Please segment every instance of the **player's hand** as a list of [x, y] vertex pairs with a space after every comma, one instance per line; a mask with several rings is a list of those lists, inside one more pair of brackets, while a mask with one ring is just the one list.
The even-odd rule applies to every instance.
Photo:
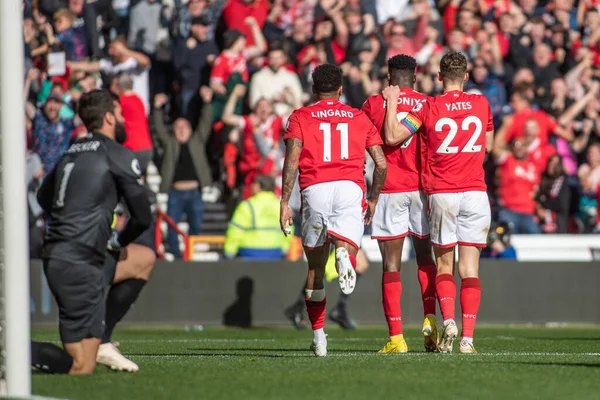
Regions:
[[204, 103], [209, 103], [212, 101], [213, 93], [212, 89], [209, 88], [211, 87], [205, 86], [201, 86], [199, 93]]
[[293, 226], [293, 212], [287, 203], [281, 202], [280, 207], [280, 226], [282, 231], [286, 237], [292, 233], [288, 226]]
[[107, 250], [110, 251], [115, 252], [120, 251], [121, 247], [120, 242], [119, 244], [118, 238], [119, 234], [116, 230], [112, 230], [111, 236], [107, 244]]
[[372, 199], [367, 199], [367, 208], [365, 212], [364, 219], [364, 223], [365, 225], [369, 225], [373, 219], [373, 215], [374, 215], [377, 202], [378, 201], [376, 201]]
[[392, 85], [385, 88], [382, 93], [383, 98], [387, 101], [397, 100], [399, 96], [400, 92], [400, 88], [398, 86]]

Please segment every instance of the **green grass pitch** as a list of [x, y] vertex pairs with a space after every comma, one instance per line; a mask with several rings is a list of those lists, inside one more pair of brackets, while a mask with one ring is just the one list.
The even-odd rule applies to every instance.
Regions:
[[[113, 372], [99, 366], [93, 376], [76, 377], [51, 375], [35, 372], [33, 376], [33, 392], [37, 395], [76, 400], [199, 399], [300, 399], [304, 400], [365, 399], [371, 400], [408, 399], [502, 399], [600, 399], [600, 327], [477, 327], [475, 343], [480, 355], [459, 355], [456, 342], [454, 354], [425, 354], [419, 329], [412, 327], [405, 331], [410, 353], [402, 355], [379, 355], [375, 352], [385, 344], [386, 330], [382, 327], [362, 327], [354, 331], [344, 331], [328, 326], [329, 354], [326, 358], [314, 358], [308, 349], [312, 336], [310, 331], [297, 332], [289, 328], [259, 328], [247, 330], [208, 328], [202, 332], [185, 332], [183, 328], [120, 329], [113, 338], [121, 343], [121, 351], [141, 366], [137, 374]], [[58, 340], [55, 330], [35, 329], [33, 336], [36, 340]]]

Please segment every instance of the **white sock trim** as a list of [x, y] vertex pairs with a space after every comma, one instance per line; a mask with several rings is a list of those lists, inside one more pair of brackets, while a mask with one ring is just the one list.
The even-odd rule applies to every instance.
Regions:
[[451, 323], [455, 323], [454, 319], [447, 319], [449, 320], [445, 320], [444, 319], [443, 324], [444, 327]]
[[321, 289], [315, 290], [305, 289], [305, 296], [306, 300], [311, 301], [317, 302], [322, 301], [324, 300], [326, 296], [325, 289]]

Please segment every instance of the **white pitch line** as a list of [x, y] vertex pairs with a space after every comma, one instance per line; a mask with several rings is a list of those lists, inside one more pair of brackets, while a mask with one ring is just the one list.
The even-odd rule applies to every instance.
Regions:
[[[212, 354], [208, 355], [204, 354], [198, 355], [191, 354], [187, 355], [174, 355], [170, 354], [160, 355], [140, 355], [130, 354], [129, 357], [134, 358], [166, 358], [219, 357], [225, 358], [228, 357], [256, 357], [278, 355], [285, 357], [305, 357], [310, 356], [310, 351], [303, 353], [281, 353], [249, 354]], [[600, 353], [563, 353], [541, 352], [504, 352], [502, 353], [481, 353], [466, 355], [456, 354], [462, 357], [476, 357], [487, 356], [485, 357], [512, 356], [534, 357], [543, 356], [600, 356]], [[328, 354], [327, 357], [353, 357], [374, 356], [391, 358], [389, 355], [378, 354], [374, 349], [373, 353], [340, 353]], [[391, 356], [399, 358], [406, 357], [447, 357], [452, 356], [443, 354], [435, 355], [423, 352], [415, 352], [395, 355]], [[261, 349], [256, 351], [265, 351]]]
[[[198, 343], [202, 342], [211, 343], [233, 343], [237, 342], [242, 343], [271, 343], [278, 342], [301, 341], [305, 341], [305, 338], [293, 338], [275, 339], [265, 338], [245, 339], [223, 338], [208, 338], [186, 339], [166, 339], [168, 340], [158, 339], [129, 339], [122, 341], [122, 344], [135, 343]], [[369, 342], [385, 340], [383, 337], [363, 338], [334, 338], [328, 337], [328, 341], [335, 342]], [[477, 341], [507, 341], [518, 340], [522, 338], [498, 336], [500, 337], [490, 337], [478, 338]], [[407, 342], [422, 341], [422, 337], [410, 337], [406, 338]], [[60, 344], [60, 341], [51, 341], [48, 343], [53, 343]]]

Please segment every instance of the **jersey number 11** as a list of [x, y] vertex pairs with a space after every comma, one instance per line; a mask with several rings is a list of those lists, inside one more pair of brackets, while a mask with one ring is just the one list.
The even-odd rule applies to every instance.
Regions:
[[[328, 162], [332, 161], [332, 151], [331, 149], [332, 145], [331, 130], [332, 132], [331, 125], [333, 124], [324, 122], [319, 125], [319, 129], [323, 132], [323, 161]], [[340, 132], [341, 159], [344, 160], [349, 158], [349, 146], [348, 123], [337, 123], [336, 126], [336, 131]]]

